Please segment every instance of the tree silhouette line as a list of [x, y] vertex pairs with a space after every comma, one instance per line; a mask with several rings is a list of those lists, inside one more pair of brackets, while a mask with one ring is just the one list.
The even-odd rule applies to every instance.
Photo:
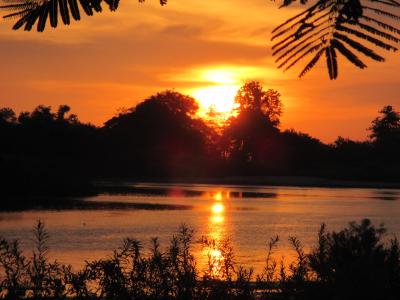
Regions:
[[[272, 48], [279, 68], [290, 69], [298, 63], [312, 56], [298, 76], [301, 77], [308, 73], [318, 62], [322, 56], [325, 56], [329, 79], [336, 79], [338, 75], [338, 53], [355, 66], [362, 69], [368, 66], [363, 62], [364, 57], [380, 62], [385, 61], [384, 57], [377, 53], [374, 48], [390, 51], [398, 51], [397, 45], [400, 41], [400, 30], [398, 26], [400, 2], [393, 0], [320, 0], [312, 2], [309, 7], [289, 19], [274, 29], [272, 33], [272, 40], [276, 41]], [[102, 4], [106, 5], [110, 11], [118, 10], [119, 0], [0, 0], [6, 4], [0, 6], [0, 9], [11, 12], [3, 17], [6, 19], [19, 18], [13, 27], [14, 31], [24, 26], [24, 30], [29, 31], [37, 24], [37, 31], [43, 32], [48, 22], [53, 27], [58, 27], [60, 17], [64, 25], [71, 24], [71, 18], [76, 21], [81, 20], [81, 12], [89, 16], [103, 11]], [[287, 7], [298, 1], [294, 0], [283, 0], [281, 7]], [[301, 5], [309, 4], [307, 0], [299, 0]], [[161, 5], [167, 4], [167, 0], [159, 0]], [[146, 0], [137, 0], [142, 3]]]
[[[81, 122], [76, 115], [70, 113], [70, 107], [62, 104], [55, 113], [49, 106], [40, 105], [31, 112], [21, 112], [17, 117], [11, 108], [0, 108], [0, 138], [2, 146], [0, 152], [1, 180], [7, 191], [32, 194], [47, 191], [54, 194], [77, 190], [89, 191], [88, 179], [103, 178], [122, 178], [164, 180], [183, 178], [220, 178], [236, 176], [307, 176], [336, 179], [354, 180], [399, 181], [398, 170], [400, 166], [400, 114], [391, 106], [385, 106], [370, 127], [370, 137], [364, 141], [355, 141], [340, 137], [332, 144], [326, 144], [311, 136], [291, 129], [280, 130], [280, 120], [283, 110], [280, 94], [274, 90], [266, 90], [257, 82], [248, 82], [239, 90], [235, 99], [237, 109], [223, 125], [198, 117], [197, 113], [199, 106], [195, 99], [175, 91], [167, 90], [152, 96], [135, 106], [120, 113], [99, 126]], [[14, 186], [22, 185], [25, 189], [19, 189]]]

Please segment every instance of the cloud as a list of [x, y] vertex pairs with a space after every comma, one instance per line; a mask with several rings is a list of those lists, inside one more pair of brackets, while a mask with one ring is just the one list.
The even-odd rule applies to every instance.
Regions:
[[336, 81], [329, 81], [323, 59], [306, 78], [299, 80], [296, 76], [303, 65], [284, 73], [277, 69], [271, 51], [270, 33], [273, 28], [300, 10], [298, 6], [278, 10], [276, 2], [261, 0], [222, 0], [216, 1], [174, 0], [164, 7], [159, 6], [157, 1], [148, 1], [144, 4], [139, 4], [135, 1], [123, 1], [116, 13], [107, 12], [90, 17], [85, 17], [70, 26], [61, 26], [56, 30], [50, 28], [44, 33], [11, 31], [12, 23], [0, 23], [0, 54], [2, 58], [2, 67], [0, 73], [0, 106], [10, 106], [18, 110], [28, 110], [41, 103], [56, 106], [63, 103], [71, 104], [73, 109], [84, 120], [101, 124], [121, 106], [130, 107], [150, 95], [169, 88], [186, 91], [213, 83], [201, 77], [202, 71], [218, 69], [233, 70], [238, 81], [253, 79], [260, 80], [266, 87], [279, 90], [286, 107], [282, 123], [284, 128], [293, 127], [319, 137], [326, 141], [333, 141], [338, 134], [362, 139], [366, 134], [365, 130], [381, 106], [390, 103], [400, 108], [399, 90], [400, 80], [398, 73], [400, 62], [397, 55], [389, 55], [386, 64], [368, 62], [369, 68], [365, 70], [358, 70], [340, 58], [340, 78]]

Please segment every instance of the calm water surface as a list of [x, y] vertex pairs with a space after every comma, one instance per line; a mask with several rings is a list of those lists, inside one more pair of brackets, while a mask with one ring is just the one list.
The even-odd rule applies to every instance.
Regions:
[[[267, 240], [278, 234], [281, 240], [276, 257], [284, 256], [289, 260], [293, 255], [287, 242], [288, 236], [297, 236], [308, 249], [315, 242], [317, 233], [321, 223], [325, 222], [329, 229], [340, 229], [351, 221], [369, 217], [375, 224], [384, 223], [389, 230], [387, 236], [400, 235], [400, 190], [368, 189], [311, 188], [250, 186], [208, 185], [191, 185], [133, 184], [141, 191], [135, 194], [115, 195], [102, 195], [84, 199], [88, 201], [126, 202], [154, 204], [167, 204], [172, 206], [191, 205], [191, 209], [103, 210], [79, 210], [7, 212], [0, 213], [0, 236], [20, 239], [25, 250], [29, 250], [32, 245], [32, 227], [38, 218], [44, 221], [50, 234], [51, 257], [72, 265], [77, 268], [82, 266], [85, 260], [97, 259], [111, 254], [112, 250], [120, 245], [124, 237], [132, 237], [142, 240], [145, 248], [149, 246], [149, 238], [158, 236], [164, 247], [182, 222], [188, 225], [195, 230], [195, 240], [199, 240], [202, 236], [208, 236], [218, 241], [225, 237], [231, 238], [235, 253], [236, 261], [247, 266], [254, 266], [258, 272], [263, 267]], [[204, 262], [206, 255], [199, 244], [195, 244], [193, 250], [200, 262]], [[166, 193], [152, 193], [153, 190], [161, 190]]]

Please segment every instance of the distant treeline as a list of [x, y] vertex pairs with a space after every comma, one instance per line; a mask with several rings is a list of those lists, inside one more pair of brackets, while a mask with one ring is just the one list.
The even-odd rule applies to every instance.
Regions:
[[271, 175], [308, 176], [341, 179], [387, 181], [399, 182], [400, 155], [400, 115], [392, 106], [385, 106], [370, 126], [370, 139], [360, 142], [340, 137], [332, 144], [325, 144], [309, 135], [291, 130], [280, 131], [280, 119], [283, 109], [279, 93], [273, 90], [264, 90], [258, 82], [248, 82], [239, 90], [235, 99], [237, 106], [232, 117], [223, 123], [218, 122], [218, 113], [210, 110], [209, 119], [198, 118], [198, 104], [194, 99], [174, 91], [164, 91], [148, 98], [134, 107], [121, 112], [100, 127], [80, 122], [77, 116], [70, 113], [70, 106], [62, 105], [55, 112], [49, 107], [40, 105], [31, 112], [21, 112], [18, 117], [10, 108], [0, 108], [0, 154], [1, 180], [6, 188], [13, 186], [13, 190], [30, 194], [46, 191], [54, 194], [75, 191], [91, 192], [86, 178], [128, 178], [166, 180], [176, 178], [214, 178], [228, 176], [267, 176]]
[[35, 246], [32, 255], [26, 256], [17, 240], [7, 240], [0, 237], [0, 299], [54, 299], [167, 300], [318, 300], [398, 300], [400, 296], [400, 256], [399, 245], [396, 239], [385, 242], [385, 227], [374, 227], [369, 220], [364, 220], [360, 223], [352, 223], [346, 228], [337, 232], [327, 232], [324, 225], [321, 226], [316, 244], [309, 253], [305, 252], [300, 241], [294, 237], [289, 238], [295, 254], [295, 260], [288, 265], [283, 259], [277, 258], [276, 248], [280, 237], [272, 238], [267, 245], [265, 266], [261, 273], [255, 275], [253, 269], [238, 265], [229, 238], [218, 242], [202, 238], [203, 251], [208, 258], [204, 266], [199, 265], [192, 253], [193, 239], [193, 231], [183, 225], [171, 239], [167, 248], [161, 247], [157, 238], [152, 239], [149, 250], [144, 250], [141, 242], [132, 238], [125, 239], [120, 248], [114, 250], [110, 257], [86, 262], [82, 269], [76, 270], [57, 261], [50, 262], [47, 243], [48, 235], [40, 220], [35, 227]]

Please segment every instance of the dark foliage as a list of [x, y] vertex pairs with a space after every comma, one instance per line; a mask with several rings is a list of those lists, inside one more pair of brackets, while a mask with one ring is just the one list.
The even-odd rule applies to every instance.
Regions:
[[237, 104], [236, 110], [239, 114], [243, 112], [255, 112], [260, 113], [270, 122], [272, 126], [278, 126], [280, 122], [280, 117], [283, 111], [283, 105], [280, 99], [280, 95], [278, 91], [270, 89], [266, 91], [263, 88], [260, 82], [254, 81], [249, 81], [242, 86], [238, 91], [235, 97], [235, 104]]
[[173, 91], [165, 91], [147, 99], [133, 108], [122, 113], [106, 122], [104, 127], [100, 130], [105, 142], [102, 148], [106, 149], [106, 160], [111, 164], [106, 167], [111, 169], [115, 167], [115, 176], [128, 175], [162, 177], [193, 176], [204, 175], [206, 170], [212, 171], [216, 154], [211, 145], [211, 137], [214, 131], [195, 115], [198, 109], [198, 103], [192, 98]]
[[275, 251], [279, 241], [278, 237], [272, 238], [267, 245], [266, 262], [263, 273], [254, 276], [252, 269], [247, 269], [235, 263], [233, 250], [228, 239], [218, 242], [205, 238], [201, 241], [206, 251], [216, 250], [221, 255], [216, 257], [209, 254], [206, 270], [200, 273], [192, 252], [193, 231], [183, 225], [179, 229], [178, 233], [171, 238], [169, 246], [162, 250], [157, 238], [152, 239], [149, 251], [144, 251], [141, 241], [130, 238], [125, 239], [120, 248], [116, 249], [108, 258], [87, 262], [82, 270], [75, 271], [69, 266], [49, 261], [47, 243], [48, 235], [42, 222], [38, 222], [34, 229], [36, 245], [31, 257], [26, 257], [21, 250], [18, 241], [10, 241], [0, 238], [0, 298], [5, 299], [130, 299], [179, 299], [183, 300], [252, 299], [332, 299], [395, 300], [400, 296], [400, 255], [399, 244], [395, 238], [384, 243], [385, 227], [374, 227], [369, 220], [364, 220], [359, 224], [353, 222], [346, 228], [338, 232], [326, 232], [324, 224], [319, 231], [317, 244], [309, 254], [305, 252], [300, 241], [294, 237], [289, 238], [297, 258], [286, 268], [282, 260], [280, 268], [275, 258]]
[[[37, 22], [37, 31], [43, 32], [48, 22], [50, 23], [51, 27], [57, 27], [60, 19], [66, 25], [70, 25], [71, 21], [80, 21], [82, 12], [88, 16], [90, 16], [103, 11], [102, 4], [107, 6], [110, 11], [115, 11], [119, 5], [119, 0], [43, 0], [2, 0], [8, 4], [0, 6], [0, 9], [12, 12], [4, 16], [5, 19], [14, 18], [18, 18], [18, 20], [13, 27], [14, 31], [24, 26], [24, 31], [30, 31]], [[160, 0], [160, 5], [165, 5], [168, 0]], [[144, 0], [138, 0], [141, 3], [146, 1]]]
[[227, 176], [268, 176], [272, 175], [305, 176], [352, 180], [399, 181], [398, 171], [400, 164], [398, 153], [400, 148], [400, 126], [399, 115], [393, 107], [388, 106], [381, 111], [382, 115], [372, 122], [370, 140], [359, 142], [339, 137], [333, 145], [327, 145], [306, 134], [292, 130], [280, 131], [279, 120], [282, 110], [278, 92], [270, 90], [264, 92], [258, 83], [248, 83], [238, 94], [237, 100], [239, 105], [236, 115], [229, 119], [223, 127], [217, 129], [197, 116], [198, 105], [194, 99], [173, 91], [165, 91], [152, 96], [130, 109], [124, 111], [109, 120], [101, 127], [81, 123], [75, 114], [69, 114], [69, 106], [60, 106], [56, 112], [45, 106], [39, 106], [31, 112], [21, 112], [18, 117], [10, 108], [0, 109], [0, 168], [0, 183], [3, 195], [16, 196], [24, 200], [28, 196], [62, 196], [87, 195], [95, 192], [90, 182], [94, 179], [115, 178], [126, 178], [144, 180], [164, 180], [206, 178], [219, 178]]
[[395, 111], [392, 106], [385, 106], [380, 112], [383, 116], [379, 117], [372, 121], [372, 127], [370, 128], [372, 131], [371, 138], [375, 139], [375, 141], [379, 142], [383, 142], [393, 140], [398, 140], [400, 137], [400, 113]]
[[[282, 162], [281, 168], [282, 166], [286, 174], [297, 175], [306, 175], [327, 176], [328, 174], [326, 170], [333, 158], [330, 154], [330, 146], [324, 144], [316, 138], [314, 138], [307, 134], [296, 131], [292, 129], [290, 130], [286, 130], [280, 134], [284, 147], [280, 150], [285, 154], [285, 158]], [[308, 173], [310, 170], [314, 170], [313, 173]], [[347, 157], [343, 158], [344, 164]]]
[[[376, 0], [318, 0], [302, 12], [296, 15], [274, 29], [272, 39], [277, 41], [273, 47], [273, 54], [277, 56], [278, 67], [287, 70], [291, 68], [299, 62], [304, 60], [311, 55], [311, 58], [300, 73], [299, 78], [307, 73], [317, 64], [321, 57], [325, 56], [328, 72], [330, 79], [336, 79], [338, 75], [338, 53], [357, 67], [363, 69], [367, 67], [359, 55], [381, 62], [385, 59], [379, 54], [375, 52], [375, 48], [391, 51], [398, 51], [396, 46], [400, 41], [400, 29], [396, 26], [400, 18], [395, 12], [399, 11], [400, 3], [393, 0], [386, 1]], [[282, 7], [288, 6], [296, 1], [285, 0]], [[302, 4], [307, 4], [308, 0], [301, 0]]]
[[89, 124], [82, 124], [73, 113], [67, 116], [70, 108], [64, 105], [59, 107], [56, 113], [52, 112], [50, 107], [39, 106], [31, 112], [22, 112], [17, 119], [12, 110], [8, 108], [2, 109], [0, 115], [0, 137], [2, 146], [0, 152], [0, 165], [2, 170], [0, 176], [3, 195], [13, 195], [17, 196], [30, 195], [45, 195], [84, 194], [92, 192], [88, 179], [89, 174], [86, 170], [93, 162], [91, 157], [96, 148], [96, 128]]
[[309, 256], [309, 266], [315, 274], [318, 283], [318, 288], [314, 293], [314, 299], [320, 299], [322, 296], [325, 299], [341, 299], [345, 300], [358, 299], [383, 299], [387, 300], [396, 299], [400, 296], [399, 284], [400, 282], [399, 253], [399, 245], [396, 239], [390, 241], [387, 247], [383, 242], [383, 237], [386, 231], [383, 225], [376, 227], [372, 226], [370, 220], [363, 220], [360, 224], [354, 223], [350, 223], [349, 227], [339, 232], [326, 233], [324, 225], [321, 228], [318, 239], [318, 245]]
[[[311, 57], [299, 75], [301, 77], [308, 73], [324, 55], [330, 79], [336, 79], [338, 75], [338, 53], [357, 67], [363, 69], [368, 66], [363, 62], [364, 57], [381, 62], [386, 59], [375, 51], [376, 48], [388, 51], [398, 51], [397, 45], [400, 41], [400, 29], [396, 26], [400, 18], [399, 12], [400, 2], [393, 0], [318, 0], [302, 12], [292, 17], [274, 29], [272, 39], [277, 41], [272, 48], [279, 68], [290, 69], [299, 62]], [[59, 17], [65, 25], [69, 25], [72, 19], [76, 21], [80, 20], [82, 11], [89, 16], [102, 11], [103, 1], [110, 11], [114, 11], [118, 8], [119, 0], [78, 0], [51, 0], [1, 0], [7, 4], [0, 6], [2, 10], [11, 11], [3, 18], [19, 18], [12, 28], [16, 30], [22, 27], [29, 32], [37, 22], [37, 31], [43, 31], [48, 22], [53, 27], [58, 27]], [[281, 7], [286, 7], [297, 1], [295, 0], [283, 0]], [[299, 0], [302, 5], [308, 4], [308, 0]], [[160, 0], [160, 5], [165, 5], [168, 0]], [[146, 0], [137, 0], [142, 3]]]
[[235, 164], [233, 168], [238, 171], [243, 173], [239, 175], [254, 175], [258, 174], [257, 167], [260, 171], [269, 169], [269, 173], [273, 173], [280, 168], [280, 164], [283, 158], [280, 157], [281, 151], [279, 151], [283, 146], [280, 139], [279, 129], [267, 118], [259, 111], [246, 110], [239, 113], [237, 117], [232, 118], [224, 131], [222, 138], [224, 145], [226, 159]]
[[260, 174], [257, 170], [269, 170], [269, 173], [274, 174], [279, 173], [282, 167], [283, 157], [280, 156], [283, 146], [278, 127], [283, 109], [283, 105], [280, 99], [280, 95], [277, 91], [273, 90], [264, 91], [260, 83], [255, 81], [251, 81], [244, 84], [239, 90], [235, 98], [235, 102], [237, 106], [235, 110], [237, 115], [230, 118], [222, 133], [221, 139], [223, 154], [227, 160], [233, 163], [233, 168], [241, 173], [238, 175], [253, 175]]

